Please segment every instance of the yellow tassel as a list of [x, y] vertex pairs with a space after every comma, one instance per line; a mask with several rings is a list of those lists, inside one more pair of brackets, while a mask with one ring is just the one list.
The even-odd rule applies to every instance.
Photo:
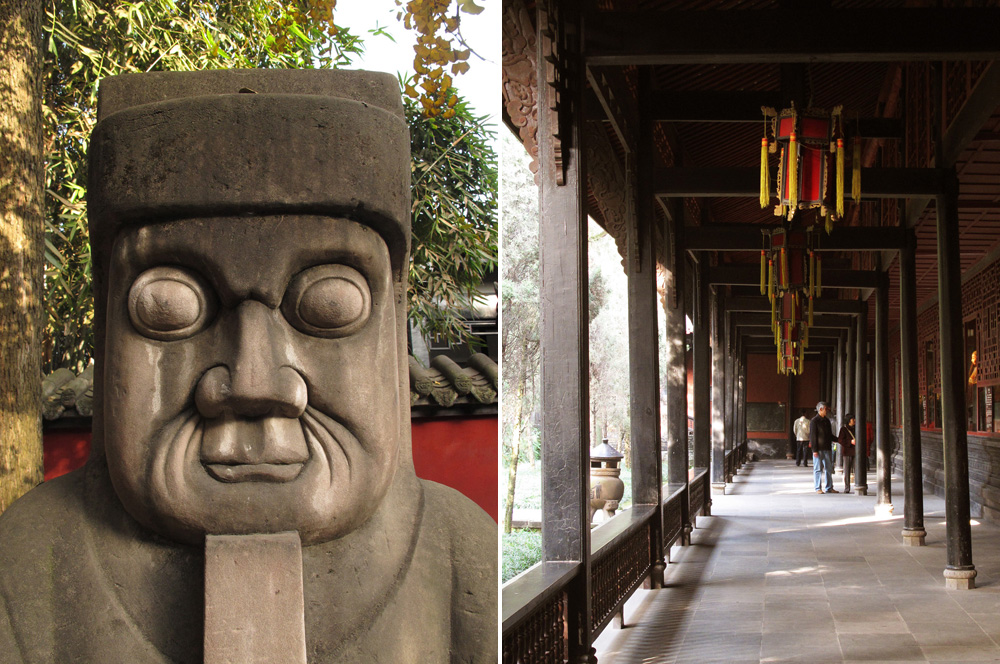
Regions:
[[821, 277], [822, 273], [821, 262], [821, 256], [817, 255], [816, 258], [816, 275], [815, 279], [816, 293], [817, 297], [822, 295], [822, 284]]
[[859, 203], [861, 194], [861, 144], [860, 139], [856, 137], [854, 140], [852, 152], [853, 169], [852, 178], [852, 198], [855, 203]]
[[789, 196], [788, 194], [790, 212], [794, 212], [798, 205], [798, 185], [797, 181], [798, 157], [798, 153], [797, 140], [795, 132], [791, 132], [790, 137], [788, 159], [788, 182]]
[[815, 291], [815, 253], [812, 251], [809, 252], [810, 263], [808, 293], [809, 296], [812, 297]]
[[809, 330], [809, 326], [803, 326], [803, 339], [802, 344], [803, 348], [808, 348], [808, 343], [809, 335], [808, 337]]
[[760, 294], [764, 295], [766, 293], [767, 287], [765, 280], [766, 278], [766, 255], [764, 250], [761, 250], [760, 261]]
[[768, 140], [765, 136], [761, 141], [760, 174], [760, 203], [761, 209], [766, 208], [770, 200], [770, 180], [768, 160]]
[[831, 233], [833, 225], [833, 220], [831, 216], [829, 216], [825, 219], [825, 223], [824, 227], [827, 234], [828, 235]]
[[781, 351], [779, 347], [777, 354], [777, 371], [780, 375], [784, 373], [783, 368], [783, 359]]
[[781, 249], [781, 275], [782, 287], [787, 289], [789, 276], [788, 271], [788, 262], [786, 249], [783, 246]]
[[844, 214], [844, 177], [845, 173], [844, 166], [844, 148], [843, 139], [838, 138], [836, 144], [836, 166], [837, 170], [836, 179], [836, 210], [838, 218], [842, 218]]
[[773, 303], [775, 298], [774, 295], [774, 282], [775, 284], [773, 259], [769, 258], [768, 263], [768, 271], [767, 294], [769, 298]]
[[777, 299], [772, 295], [770, 299], [771, 301], [771, 313], [772, 329], [777, 330], [777, 317], [776, 315]]
[[804, 367], [804, 353], [800, 347], [798, 354], [798, 361], [799, 359], [798, 368], [798, 374], [802, 374]]
[[808, 301], [808, 325], [811, 326], [814, 324], [814, 299], [812, 295], [810, 295]]

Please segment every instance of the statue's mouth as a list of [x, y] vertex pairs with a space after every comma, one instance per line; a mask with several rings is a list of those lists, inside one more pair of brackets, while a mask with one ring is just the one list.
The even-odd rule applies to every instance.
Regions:
[[230, 483], [257, 481], [281, 483], [291, 481], [297, 478], [304, 467], [305, 463], [267, 463], [243, 464], [202, 463], [207, 472], [218, 481]]

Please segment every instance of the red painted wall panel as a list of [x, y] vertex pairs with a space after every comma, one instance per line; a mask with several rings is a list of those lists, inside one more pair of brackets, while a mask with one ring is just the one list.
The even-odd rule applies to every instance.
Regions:
[[497, 469], [498, 463], [498, 419], [495, 415], [463, 418], [414, 418], [411, 424], [414, 465], [418, 476], [450, 486], [458, 490], [478, 504], [496, 521], [498, 517]]

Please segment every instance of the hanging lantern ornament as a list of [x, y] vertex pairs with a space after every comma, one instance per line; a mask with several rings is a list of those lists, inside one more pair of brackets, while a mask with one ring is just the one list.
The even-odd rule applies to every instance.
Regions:
[[[794, 105], [790, 108], [776, 112], [773, 108], [762, 107], [765, 124], [765, 134], [761, 142], [761, 162], [760, 197], [761, 209], [766, 208], [773, 195], [779, 199], [774, 213], [791, 221], [798, 210], [818, 208], [824, 218], [827, 233], [831, 232], [833, 223], [844, 216], [844, 138], [841, 105], [829, 112], [812, 108], [799, 112]], [[779, 164], [776, 188], [772, 192], [768, 154], [779, 154]], [[856, 171], [853, 192], [856, 202], [860, 197], [859, 177]]]
[[813, 323], [814, 300], [821, 292], [821, 262], [818, 247], [818, 235], [811, 227], [805, 231], [794, 232], [781, 228], [762, 230], [763, 246], [761, 253], [761, 274], [760, 293], [768, 296], [771, 306], [771, 326], [777, 350], [777, 371], [782, 374], [800, 374], [804, 366], [804, 352], [809, 343], [809, 328]]

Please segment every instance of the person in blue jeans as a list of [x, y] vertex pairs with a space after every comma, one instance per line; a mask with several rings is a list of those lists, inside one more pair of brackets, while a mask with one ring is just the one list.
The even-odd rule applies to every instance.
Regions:
[[[817, 493], [839, 493], [833, 486], [832, 471], [833, 467], [832, 446], [835, 439], [830, 422], [827, 418], [827, 403], [820, 401], [816, 408], [818, 414], [811, 420], [809, 428], [809, 440], [814, 462], [814, 488]], [[821, 474], [823, 480], [824, 488], [821, 488]]]

